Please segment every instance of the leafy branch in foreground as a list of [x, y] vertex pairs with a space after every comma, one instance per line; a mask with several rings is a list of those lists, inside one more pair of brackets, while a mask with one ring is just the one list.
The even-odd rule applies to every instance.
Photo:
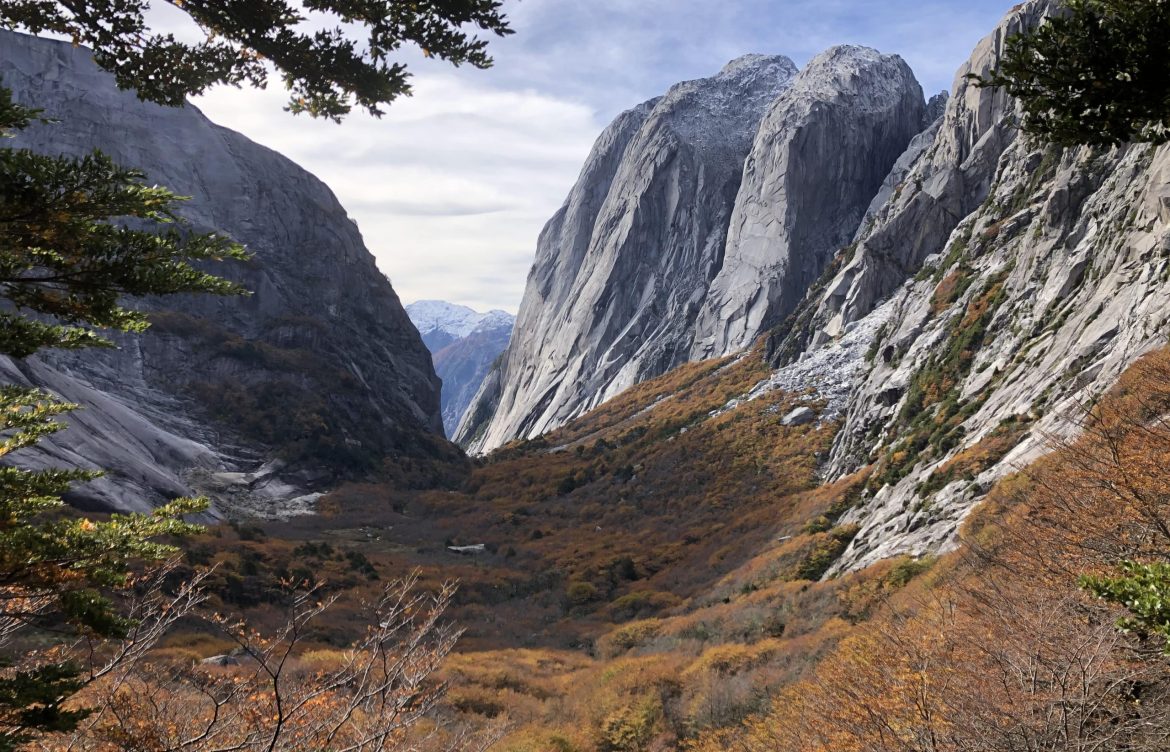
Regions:
[[[78, 159], [35, 154], [25, 149], [0, 148], [0, 354], [23, 359], [45, 348], [72, 348], [111, 344], [94, 329], [140, 332], [148, 325], [144, 313], [129, 307], [126, 298], [184, 292], [241, 293], [239, 286], [196, 268], [198, 262], [247, 258], [242, 247], [217, 235], [182, 232], [174, 208], [180, 198], [165, 189], [145, 185], [140, 172], [120, 168], [100, 152]], [[24, 469], [15, 455], [65, 427], [58, 419], [76, 407], [40, 390], [0, 384], [0, 645], [8, 645], [25, 630], [34, 630], [40, 641], [63, 645], [72, 640], [125, 640], [153, 619], [126, 607], [144, 581], [163, 570], [178, 548], [161, 540], [199, 530], [182, 517], [207, 509], [205, 499], [178, 499], [147, 514], [113, 515], [99, 520], [69, 514], [62, 499], [73, 483], [97, 478], [100, 472], [80, 469]], [[36, 662], [0, 666], [0, 751], [12, 749], [41, 733], [69, 731], [92, 711], [68, 701], [94, 678], [94, 668], [51, 652]], [[7, 135], [43, 119], [38, 111], [14, 103], [9, 91], [0, 87], [0, 133]], [[149, 231], [162, 223], [169, 228], [160, 234]]]
[[469, 29], [479, 29], [501, 37], [512, 33], [498, 0], [365, 0], [358, 2], [336, 0], [170, 0], [170, 4], [189, 17], [205, 34], [196, 44], [178, 40], [173, 34], [152, 32], [147, 21], [148, 0], [8, 0], [0, 5], [0, 27], [61, 35], [94, 49], [96, 63], [112, 71], [121, 87], [136, 89], [140, 98], [168, 105], [181, 105], [187, 95], [198, 94], [217, 84], [265, 86], [272, 67], [276, 69], [290, 93], [289, 111], [340, 121], [355, 105], [376, 116], [382, 114], [381, 106], [410, 93], [408, 66], [390, 59], [408, 45], [419, 48], [425, 56], [480, 68], [491, 67], [486, 40], [473, 36]]
[[[220, 235], [183, 232], [174, 209], [182, 199], [165, 188], [146, 186], [141, 172], [121, 168], [99, 151], [78, 159], [35, 154], [26, 149], [0, 149], [0, 297], [11, 305], [0, 313], [0, 353], [24, 358], [45, 347], [74, 348], [110, 344], [93, 327], [140, 333], [147, 325], [145, 314], [127, 307], [123, 297], [182, 293], [243, 294], [239, 286], [198, 269], [195, 262], [248, 258], [244, 248]], [[12, 103], [9, 91], [0, 89], [0, 132], [20, 128], [36, 117], [36, 112]], [[131, 223], [169, 226], [161, 233], [130, 227]]]
[[1024, 111], [1023, 130], [1066, 147], [1085, 144], [1115, 145], [1133, 141], [1163, 143], [1170, 141], [1170, 3], [1165, 0], [1065, 0], [1063, 6], [1035, 28], [1010, 37], [1001, 64], [986, 77], [971, 75], [979, 86], [1001, 87], [1021, 102]]

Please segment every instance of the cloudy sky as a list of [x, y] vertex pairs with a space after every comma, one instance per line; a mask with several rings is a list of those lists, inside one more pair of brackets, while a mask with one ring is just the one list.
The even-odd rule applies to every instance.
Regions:
[[264, 92], [220, 88], [195, 101], [209, 117], [289, 156], [329, 184], [361, 228], [366, 242], [405, 303], [428, 298], [449, 300], [481, 309], [517, 310], [539, 230], [564, 199], [596, 135], [618, 112], [660, 93], [677, 81], [713, 75], [730, 59], [751, 52], [789, 55], [799, 66], [824, 48], [841, 43], [863, 44], [904, 56], [928, 93], [950, 87], [955, 69], [1012, 4], [1012, 0], [539, 0], [508, 0], [506, 6], [516, 34], [491, 44], [496, 66], [488, 71], [453, 68], [441, 62], [412, 57], [414, 96], [394, 103], [380, 121], [356, 113], [339, 126], [283, 113], [285, 99], [279, 84]]

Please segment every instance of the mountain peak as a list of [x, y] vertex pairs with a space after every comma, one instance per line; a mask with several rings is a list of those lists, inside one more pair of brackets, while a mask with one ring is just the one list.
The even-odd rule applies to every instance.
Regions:
[[737, 77], [763, 70], [776, 69], [783, 70], [795, 75], [798, 69], [794, 62], [786, 56], [751, 53], [732, 59], [721, 69], [717, 77], [722, 78], [728, 78]]
[[510, 328], [515, 318], [512, 314], [496, 309], [481, 313], [467, 306], [440, 300], [420, 300], [406, 306], [407, 313], [425, 340], [427, 336], [436, 333], [448, 335], [451, 339], [459, 339], [467, 336], [478, 330], [502, 328]]

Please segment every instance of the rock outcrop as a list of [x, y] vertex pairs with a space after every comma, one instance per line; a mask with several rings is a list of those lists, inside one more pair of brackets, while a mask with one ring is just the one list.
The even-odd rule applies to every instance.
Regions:
[[996, 480], [1047, 450], [1049, 437], [1074, 433], [1083, 406], [1104, 392], [1139, 355], [1165, 343], [1170, 326], [1170, 149], [1138, 144], [1111, 150], [1042, 148], [1018, 138], [1003, 156], [994, 187], [984, 204], [963, 220], [947, 245], [891, 296], [888, 320], [870, 349], [874, 359], [854, 391], [827, 468], [830, 475], [842, 475], [866, 462], [878, 461], [873, 493], [848, 518], [863, 526], [841, 564], [855, 567], [898, 553], [923, 554], [952, 546], [961, 520]]
[[[883, 185], [855, 238], [856, 251], [822, 293], [811, 343], [818, 344], [843, 333], [847, 325], [865, 315], [919, 269], [926, 257], [939, 251], [960, 221], [984, 202], [993, 183], [1001, 155], [1017, 135], [1008, 115], [1014, 112], [1014, 104], [1002, 89], [980, 88], [968, 80], [968, 74], [988, 74], [1000, 56], [1009, 37], [1039, 20], [1047, 5], [1032, 3], [1015, 12], [978, 46], [956, 75], [953, 95], [946, 99], [942, 117], [911, 142]], [[944, 100], [935, 97], [931, 103], [938, 108]]]
[[[1074, 433], [1083, 406], [1102, 393], [1143, 353], [1166, 343], [1170, 314], [1170, 148], [1139, 144], [1115, 148], [1062, 149], [1039, 144], [1016, 133], [1017, 105], [1001, 93], [971, 86], [964, 75], [985, 72], [995, 65], [1008, 35], [1041, 21], [1050, 4], [1035, 0], [1015, 8], [963, 66], [942, 119], [913, 143], [893, 171], [893, 189], [860, 232], [853, 256], [843, 255], [840, 272], [807, 299], [796, 317], [799, 326], [774, 350], [779, 369], [755, 391], [816, 387], [843, 424], [822, 471], [829, 480], [872, 465], [867, 490], [841, 521], [858, 524], [861, 530], [830, 574], [899, 554], [925, 555], [954, 546], [961, 521], [994, 482], [1048, 450], [1048, 438]], [[841, 374], [851, 383], [843, 399]]]
[[797, 305], [837, 250], [850, 242], [870, 202], [909, 141], [922, 129], [925, 109], [922, 92], [907, 64], [900, 57], [883, 55], [869, 48], [834, 47], [811, 60], [763, 120], [747, 162], [732, 216], [722, 268], [713, 281], [697, 323], [692, 355], [695, 360], [743, 351], [762, 332], [781, 322]]
[[639, 380], [663, 372], [688, 359], [693, 321], [722, 257], [728, 223], [745, 160], [762, 116], [796, 74], [796, 67], [785, 57], [749, 56], [732, 61], [715, 77], [677, 84], [663, 96], [624, 113], [600, 136], [567, 202], [542, 231], [513, 337], [496, 378], [488, 381], [465, 418], [455, 439], [477, 451], [493, 448], [513, 438], [536, 435], [571, 419]]
[[751, 56], [734, 61], [713, 78], [679, 84], [662, 97], [621, 115], [601, 136], [566, 204], [543, 231], [512, 342], [464, 417], [455, 439], [475, 453], [490, 450], [512, 439], [533, 437], [565, 423], [632, 385], [692, 359], [742, 349], [777, 318], [794, 307], [838, 247], [847, 242], [890, 168], [922, 125], [925, 108], [920, 88], [902, 60], [861, 48], [841, 46], [817, 58], [799, 75], [787, 58]]
[[432, 354], [436, 372], [442, 381], [442, 410], [444, 426], [448, 436], [455, 434], [462, 417], [494, 363], [508, 345], [516, 317], [500, 309], [481, 314], [470, 308], [441, 301], [426, 300], [409, 304], [405, 308]]
[[22, 459], [32, 465], [69, 464], [107, 469], [105, 480], [77, 488], [75, 502], [93, 508], [142, 510], [175, 495], [211, 490], [218, 499], [220, 513], [230, 514], [236, 501], [261, 513], [268, 505], [276, 515], [287, 500], [390, 457], [423, 453], [440, 437], [439, 384], [428, 353], [385, 276], [378, 271], [355, 225], [325, 185], [282, 156], [206, 119], [194, 107], [166, 108], [140, 102], [133, 92], [118, 91], [111, 76], [97, 68], [84, 48], [0, 31], [0, 80], [20, 102], [43, 109], [60, 123], [32, 125], [9, 144], [46, 153], [80, 155], [98, 147], [122, 164], [144, 170], [148, 180], [190, 197], [180, 210], [193, 229], [227, 234], [247, 245], [252, 261], [214, 268], [253, 291], [250, 297], [229, 299], [201, 297], [148, 302], [154, 324], [146, 336], [118, 337], [118, 350], [44, 355], [22, 362], [0, 363], [6, 381], [41, 385], [83, 405], [65, 430]]

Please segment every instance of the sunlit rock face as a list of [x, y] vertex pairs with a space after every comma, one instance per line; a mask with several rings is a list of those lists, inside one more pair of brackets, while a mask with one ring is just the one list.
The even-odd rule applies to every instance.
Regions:
[[[245, 244], [254, 257], [247, 263], [216, 266], [214, 270], [242, 283], [253, 294], [234, 298], [191, 297], [148, 302], [157, 322], [145, 336], [118, 337], [118, 350], [42, 355], [25, 362], [0, 362], [5, 380], [36, 384], [82, 404], [67, 430], [55, 435], [40, 451], [22, 453], [29, 464], [99, 466], [108, 472], [103, 480], [77, 488], [73, 501], [86, 507], [142, 510], [173, 496], [208, 490], [217, 497], [221, 514], [236, 504], [279, 515], [283, 501], [325, 486], [349, 468], [415, 453], [442, 432], [438, 383], [429, 354], [387, 279], [379, 272], [353, 221], [324, 184], [282, 156], [208, 120], [195, 107], [166, 108], [139, 101], [133, 92], [118, 91], [111, 76], [96, 67], [85, 48], [0, 31], [0, 79], [20, 103], [41, 108], [58, 123], [34, 125], [6, 144], [52, 154], [82, 155], [97, 147], [121, 164], [143, 170], [147, 180], [192, 198], [180, 208], [193, 230], [224, 233]], [[316, 457], [303, 462], [310, 446]]]
[[557, 427], [633, 385], [689, 360], [739, 351], [799, 300], [836, 249], [847, 242], [898, 156], [923, 126], [925, 105], [920, 88], [902, 60], [862, 48], [840, 46], [818, 57], [801, 72], [785, 57], [749, 56], [733, 61], [717, 76], [676, 85], [666, 95], [623, 114], [601, 135], [568, 201], [542, 232], [511, 345], [466, 413], [455, 439], [476, 453], [486, 451], [513, 439], [532, 437]]
[[831, 49], [812, 59], [764, 118], [747, 161], [731, 220], [723, 265], [712, 283], [696, 327], [692, 356], [696, 359], [725, 355], [746, 349], [760, 333], [779, 323], [794, 309], [836, 251], [851, 240], [866, 210], [898, 157], [924, 125], [925, 105], [921, 89], [903, 59], [860, 47], [841, 46]]
[[794, 328], [776, 331], [771, 341], [776, 372], [756, 389], [814, 389], [826, 403], [825, 416], [841, 420], [841, 428], [820, 472], [831, 481], [870, 464], [875, 468], [868, 489], [840, 521], [861, 529], [830, 575], [899, 554], [924, 555], [954, 547], [962, 521], [995, 482], [1048, 450], [1051, 437], [1074, 434], [1084, 405], [1099, 397], [1140, 355], [1167, 342], [1170, 312], [1170, 148], [1137, 143], [1114, 148], [1055, 148], [1018, 134], [1018, 105], [1000, 91], [973, 86], [966, 74], [985, 74], [997, 65], [1008, 37], [1040, 22], [1053, 4], [1035, 0], [1016, 6], [961, 67], [941, 118], [911, 143], [881, 188], [838, 272], [813, 289], [797, 311]]

